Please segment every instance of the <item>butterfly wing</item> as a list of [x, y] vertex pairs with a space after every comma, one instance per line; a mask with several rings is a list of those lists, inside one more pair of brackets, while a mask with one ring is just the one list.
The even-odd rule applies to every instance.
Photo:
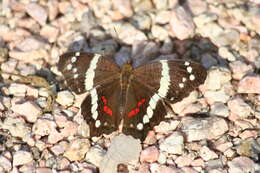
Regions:
[[81, 94], [92, 89], [101, 84], [106, 83], [110, 79], [116, 77], [114, 76], [119, 76], [120, 68], [114, 63], [107, 58], [103, 57], [98, 54], [78, 52], [70, 52], [64, 54], [60, 56], [60, 59], [58, 63], [58, 68], [62, 73], [68, 86], [71, 90], [77, 94]]
[[[136, 94], [130, 97], [131, 93], [127, 98], [127, 102], [126, 107], [127, 113], [124, 118], [124, 127], [123, 132], [138, 137], [144, 138], [147, 132], [162, 121], [167, 112], [165, 105], [166, 104], [165, 99], [168, 102], [174, 103], [181, 100], [187, 96], [192, 91], [196, 88], [203, 83], [206, 77], [207, 73], [205, 68], [199, 64], [186, 61], [178, 60], [163, 60], [151, 63], [134, 69], [132, 82], [128, 92]], [[143, 104], [139, 107], [139, 103]], [[143, 103], [143, 98], [145, 100]]]
[[140, 82], [144, 82], [154, 90], [161, 98], [165, 99], [171, 103], [175, 103], [181, 100], [189, 95], [192, 90], [196, 89], [200, 85], [204, 83], [205, 79], [206, 79], [207, 73], [206, 69], [201, 65], [197, 63], [193, 62], [186, 61], [180, 60], [159, 60], [161, 61], [151, 63], [140, 67], [134, 70], [134, 79]]
[[[124, 118], [123, 133], [125, 134], [134, 136], [136, 138], [143, 139], [141, 140], [145, 139], [147, 132], [153, 128], [155, 126], [163, 119], [167, 112], [163, 101], [158, 94], [154, 93], [149, 87], [144, 84], [137, 81], [132, 81], [131, 86], [129, 88], [126, 105], [126, 111], [127, 113]], [[155, 115], [157, 116], [153, 116], [153, 114]], [[150, 108], [152, 107], [153, 109]]]
[[104, 133], [106, 134], [111, 132], [117, 129], [118, 123], [116, 117], [117, 107], [116, 105], [119, 91], [117, 91], [119, 86], [120, 68], [114, 63], [108, 59], [97, 54], [77, 52], [72, 52], [70, 53], [66, 53], [61, 56], [58, 64], [58, 68], [62, 73], [69, 88], [77, 94], [80, 94], [89, 91], [89, 95], [86, 97], [81, 105], [81, 112], [84, 118], [90, 126], [90, 132], [91, 136], [99, 136]]
[[118, 119], [118, 105], [117, 105], [119, 101], [120, 93], [119, 91], [120, 89], [119, 79], [115, 79], [103, 85], [97, 87], [90, 90], [90, 94], [86, 97], [81, 105], [81, 112], [84, 118], [89, 125], [90, 127], [90, 135], [91, 137], [95, 136], [99, 136], [103, 134], [109, 134], [118, 129], [120, 119]]

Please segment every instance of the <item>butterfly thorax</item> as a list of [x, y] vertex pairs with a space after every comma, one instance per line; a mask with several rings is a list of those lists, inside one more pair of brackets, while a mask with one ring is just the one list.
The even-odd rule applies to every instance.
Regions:
[[129, 92], [127, 92], [130, 86], [132, 78], [133, 78], [133, 69], [131, 64], [129, 63], [127, 63], [123, 65], [121, 71], [120, 80], [121, 92], [120, 97], [120, 101], [119, 114], [120, 112], [121, 116], [124, 116], [125, 112], [124, 108], [126, 103], [127, 93]]
[[121, 88], [127, 88], [127, 87], [131, 82], [133, 75], [133, 69], [131, 64], [127, 63], [123, 65], [121, 72], [120, 80]]

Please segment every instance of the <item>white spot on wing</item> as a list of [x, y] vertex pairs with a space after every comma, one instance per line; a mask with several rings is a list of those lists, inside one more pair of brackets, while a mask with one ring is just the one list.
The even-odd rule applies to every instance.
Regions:
[[77, 68], [73, 68], [72, 71], [74, 73], [76, 73], [77, 72]]
[[190, 73], [192, 72], [192, 67], [190, 66], [187, 67], [187, 72]]
[[153, 114], [153, 109], [149, 106], [147, 109], [147, 114], [149, 118], [152, 118]]
[[182, 82], [186, 82], [187, 79], [184, 77], [182, 78]]
[[76, 52], [75, 55], [76, 56], [80, 56], [80, 52]]
[[76, 73], [73, 77], [74, 79], [78, 78], [79, 75], [77, 74]]
[[195, 78], [195, 77], [192, 73], [189, 77], [189, 78], [192, 82]]
[[190, 64], [190, 62], [186, 61], [185, 61], [184, 65], [187, 66], [191, 65]]
[[67, 70], [71, 70], [72, 68], [72, 64], [69, 64], [66, 66]]
[[143, 124], [142, 123], [138, 123], [137, 125], [137, 129], [140, 130], [144, 129], [143, 128]]
[[95, 72], [94, 72], [96, 68], [97, 63], [101, 55], [97, 54], [96, 53], [90, 63], [90, 65], [87, 71], [86, 70], [85, 79], [85, 89], [88, 90], [92, 89], [93, 87], [93, 81], [95, 74]]
[[180, 88], [183, 88], [184, 86], [183, 82], [182, 84], [181, 82], [179, 85]]
[[98, 112], [96, 111], [92, 114], [92, 118], [95, 120], [96, 120], [98, 116]]
[[71, 56], [71, 63], [75, 63], [77, 59], [74, 55], [72, 58]]
[[100, 127], [101, 123], [100, 120], [96, 120], [95, 125], [96, 128]]
[[148, 115], [144, 115], [143, 120], [143, 122], [144, 124], [149, 123], [149, 119]]

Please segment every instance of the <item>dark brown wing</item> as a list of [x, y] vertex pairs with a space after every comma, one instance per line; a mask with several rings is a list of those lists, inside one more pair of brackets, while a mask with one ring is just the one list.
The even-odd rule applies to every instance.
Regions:
[[203, 84], [205, 80], [207, 75], [207, 71], [203, 66], [198, 63], [180, 60], [159, 60], [161, 61], [151, 63], [140, 67], [134, 70], [134, 80], [141, 82], [143, 82], [157, 92], [160, 97], [163, 98], [172, 103], [175, 103], [179, 101], [188, 96], [190, 92], [197, 88], [199, 85]]
[[90, 127], [90, 135], [91, 137], [95, 136], [99, 136], [103, 134], [109, 134], [118, 129], [119, 122], [120, 120], [118, 116], [118, 104], [120, 96], [120, 88], [119, 79], [114, 79], [107, 83], [92, 89], [81, 105], [81, 111], [84, 118], [89, 125]]
[[81, 94], [92, 89], [97, 86], [116, 76], [119, 76], [120, 68], [114, 63], [108, 59], [98, 54], [79, 52], [70, 52], [64, 54], [60, 56], [60, 59], [58, 63], [58, 68], [62, 73], [68, 86], [71, 90], [77, 94]]
[[127, 113], [124, 118], [123, 133], [129, 135], [131, 135], [142, 140], [144, 140], [149, 130], [153, 129], [154, 126], [158, 125], [158, 123], [162, 121], [167, 112], [163, 101], [160, 97], [159, 95], [154, 92], [144, 84], [137, 81], [132, 81], [131, 86], [128, 91], [126, 106], [126, 111]]
[[135, 137], [144, 139], [147, 132], [155, 126], [159, 124], [164, 118], [167, 112], [166, 113], [165, 101], [169, 102], [174, 103], [181, 100], [185, 97], [189, 95], [189, 93], [195, 89], [201, 84], [203, 84], [206, 77], [207, 73], [205, 68], [199, 64], [186, 61], [178, 60], [160, 60], [162, 61], [155, 62], [139, 67], [134, 70], [134, 76], [132, 80], [131, 86], [129, 89], [129, 93], [127, 98], [126, 111], [127, 112], [124, 118], [123, 132], [127, 134], [133, 135]]
[[77, 94], [80, 94], [89, 91], [89, 95], [85, 99], [81, 105], [81, 112], [84, 118], [90, 126], [90, 132], [91, 136], [99, 136], [104, 133], [110, 133], [117, 129], [118, 121], [116, 116], [118, 108], [116, 104], [118, 103], [117, 98], [119, 98], [118, 91], [120, 86], [119, 82], [120, 72], [120, 68], [114, 63], [108, 59], [97, 54], [78, 52], [72, 52], [70, 53], [66, 53], [61, 56], [58, 64], [58, 68], [64, 76], [66, 81], [69, 88]]

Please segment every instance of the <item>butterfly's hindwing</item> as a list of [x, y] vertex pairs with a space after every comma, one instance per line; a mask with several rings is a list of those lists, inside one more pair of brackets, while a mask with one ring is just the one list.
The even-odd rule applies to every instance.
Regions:
[[117, 105], [119, 101], [118, 98], [119, 98], [119, 94], [118, 90], [120, 90], [120, 88], [119, 79], [114, 79], [104, 84], [90, 90], [89, 95], [86, 97], [81, 105], [81, 113], [88, 124], [89, 124], [90, 128], [90, 136], [99, 136], [103, 134], [108, 134], [118, 129], [118, 125], [120, 120], [118, 118], [118, 107]]
[[155, 93], [149, 88], [142, 83], [140, 83], [137, 81], [132, 81], [131, 86], [129, 89], [126, 104], [126, 108], [125, 108], [127, 113], [124, 117], [123, 133], [129, 135], [131, 135], [137, 138], [143, 139], [145, 138], [148, 131], [152, 129], [155, 125], [157, 125], [163, 120], [165, 115], [166, 115], [166, 110], [161, 99], [159, 95]]

